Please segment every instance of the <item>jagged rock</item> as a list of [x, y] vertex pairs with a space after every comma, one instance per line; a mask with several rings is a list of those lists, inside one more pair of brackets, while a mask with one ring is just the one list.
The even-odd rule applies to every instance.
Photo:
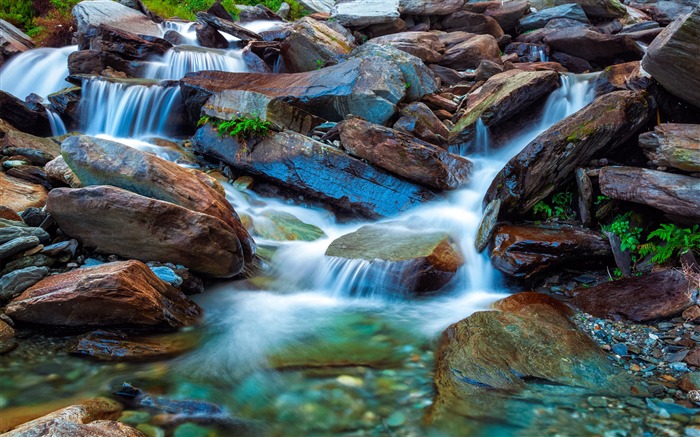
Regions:
[[228, 120], [240, 117], [258, 118], [271, 124], [270, 128], [277, 131], [288, 129], [299, 133], [306, 134], [315, 127], [325, 121], [279, 98], [273, 98], [261, 93], [242, 90], [225, 90], [211, 96], [202, 108], [203, 115], [214, 117], [223, 120]]
[[102, 264], [94, 267], [85, 267], [45, 278], [24, 292], [6, 307], [6, 314], [16, 321], [48, 326], [75, 327], [80, 328], [102, 326], [166, 330], [172, 330], [195, 323], [201, 315], [201, 309], [175, 288], [157, 278], [146, 265], [138, 261], [132, 260]]
[[523, 32], [536, 29], [543, 28], [552, 20], [564, 18], [588, 24], [589, 21], [585, 13], [579, 4], [573, 3], [575, 4], [566, 4], [559, 6], [545, 9], [535, 13], [526, 16], [520, 20], [520, 27]]
[[392, 23], [398, 20], [400, 16], [399, 7], [399, 0], [337, 0], [335, 5], [331, 11], [331, 17], [338, 21], [337, 22], [346, 27], [360, 27], [379, 24]]
[[414, 102], [400, 109], [401, 116], [394, 125], [393, 128], [398, 131], [407, 133], [417, 138], [432, 144], [441, 145], [449, 138], [449, 131], [436, 115], [423, 103], [419, 102]]
[[504, 71], [502, 66], [495, 62], [487, 60], [482, 60], [477, 68], [475, 72], [475, 81], [479, 82], [482, 81], [487, 81], [491, 77], [495, 75]]
[[51, 127], [46, 112], [42, 106], [41, 109], [35, 109], [16, 97], [4, 91], [0, 91], [0, 118], [18, 130], [39, 136], [47, 136], [51, 135]]
[[[434, 93], [438, 90], [438, 86], [430, 69], [417, 57], [391, 46], [382, 46], [370, 43], [365, 43], [356, 49], [351, 53], [351, 57], [357, 59], [371, 58], [375, 59], [380, 58], [385, 63], [392, 63], [398, 66], [403, 77], [403, 81], [402, 85], [404, 89], [406, 100], [411, 101], [417, 101], [425, 95]], [[356, 112], [349, 112], [378, 124], [384, 124], [361, 115]]]
[[465, 158], [450, 153], [441, 148], [417, 139], [410, 135], [406, 134], [356, 118], [345, 120], [339, 127], [341, 142], [344, 149], [353, 155], [366, 160], [383, 169], [417, 183], [441, 190], [456, 189], [464, 186], [468, 183], [473, 164]]
[[500, 50], [496, 39], [490, 35], [477, 35], [463, 42], [447, 48], [439, 65], [459, 70], [476, 69], [480, 63], [484, 59], [496, 62], [500, 62]]
[[45, 267], [32, 266], [12, 271], [0, 277], [0, 304], [5, 304], [19, 295], [28, 288], [32, 286], [49, 274], [49, 269]]
[[47, 181], [57, 186], [63, 185], [72, 187], [73, 188], [79, 188], [83, 186], [81, 182], [66, 163], [62, 156], [58, 156], [57, 158], [47, 163], [44, 168], [45, 174], [46, 172]]
[[488, 204], [484, 210], [477, 232], [474, 243], [476, 250], [480, 253], [486, 248], [492, 239], [495, 232], [496, 227], [500, 210], [500, 199], [495, 199]]
[[505, 33], [509, 34], [515, 34], [516, 27], [523, 16], [530, 11], [530, 2], [527, 0], [513, 0], [506, 2], [496, 2], [495, 6], [490, 6], [485, 10], [484, 14], [495, 19]]
[[501, 409], [492, 410], [499, 402], [499, 394], [512, 398], [515, 389], [520, 397], [538, 397], [528, 392], [528, 388], [540, 385], [539, 380], [560, 385], [567, 385], [615, 395], [633, 395], [644, 394], [645, 390], [635, 386], [633, 380], [613, 366], [597, 344], [577, 328], [571, 320], [573, 313], [566, 305], [549, 296], [531, 292], [515, 294], [495, 303], [494, 310], [477, 312], [447, 328], [441, 336], [436, 354], [435, 383], [437, 392], [431, 413], [433, 418], [445, 410], [469, 417], [490, 417], [495, 420]]
[[605, 167], [600, 170], [599, 181], [601, 192], [609, 198], [645, 204], [661, 210], [669, 214], [683, 217], [700, 218], [700, 178], [633, 167]]
[[255, 251], [255, 243], [240, 222], [235, 211], [223, 195], [206, 182], [206, 176], [195, 170], [194, 173], [176, 164], [113, 141], [85, 136], [74, 136], [64, 140], [61, 147], [62, 156], [83, 186], [98, 185], [110, 185], [132, 191], [138, 194], [178, 205], [198, 213], [206, 214], [225, 222], [237, 236], [243, 249], [247, 262], [252, 261]]
[[198, 24], [195, 30], [198, 44], [204, 47], [224, 49], [229, 47], [229, 42], [216, 28], [205, 23], [206, 24]]
[[603, 19], [607, 19], [623, 17], [627, 14], [625, 7], [617, 0], [531, 0], [532, 6], [539, 10], [541, 10], [565, 4], [574, 3], [579, 4], [590, 18]]
[[64, 121], [69, 126], [77, 126], [79, 122], [79, 107], [81, 96], [82, 87], [70, 87], [51, 94], [47, 97], [51, 105], [51, 110], [59, 114]]
[[50, 192], [47, 202], [47, 210], [66, 234], [78, 240], [86, 247], [94, 248], [99, 252], [148, 261], [170, 262], [183, 265], [202, 274], [215, 277], [232, 277], [241, 272], [245, 264], [240, 241], [229, 225], [219, 219], [209, 215], [192, 211], [174, 204], [141, 196], [119, 188], [104, 186], [93, 186], [79, 189], [56, 188]]
[[263, 39], [260, 35], [245, 28], [235, 23], [201, 11], [196, 13], [196, 16], [199, 22], [208, 24], [218, 30], [229, 34], [243, 41], [259, 41]]
[[191, 119], [198, 120], [201, 108], [212, 94], [228, 89], [240, 89], [262, 93], [272, 97], [282, 98], [315, 115], [331, 121], [339, 121], [349, 114], [360, 116], [374, 123], [383, 124], [395, 113], [397, 103], [403, 99], [406, 93], [404, 76], [397, 65], [382, 58], [372, 57], [363, 59], [354, 59], [320, 70], [302, 73], [277, 75], [250, 73], [233, 73], [210, 71], [187, 74], [180, 82], [183, 97]]
[[29, 134], [14, 130], [6, 134], [0, 147], [0, 151], [3, 155], [10, 156], [22, 156], [29, 160], [33, 165], [38, 165], [43, 166], [49, 161], [55, 159], [60, 153], [60, 145], [50, 138], [39, 137]]
[[98, 26], [105, 24], [133, 34], [159, 37], [163, 36], [161, 28], [144, 14], [114, 1], [100, 0], [81, 1], [73, 8], [72, 12], [77, 25], [77, 32], [83, 34], [87, 32], [89, 28]]
[[483, 35], [490, 35], [496, 38], [500, 38], [504, 33], [497, 21], [489, 16], [465, 11], [460, 11], [442, 18], [441, 23], [442, 30], [449, 32], [454, 31], [461, 31]]
[[485, 196], [484, 205], [496, 198], [500, 198], [502, 202], [501, 211], [504, 216], [521, 216], [527, 213], [536, 203], [552, 193], [555, 188], [562, 186], [573, 179], [576, 168], [580, 167], [600, 152], [611, 153], [639, 129], [647, 123], [653, 112], [653, 106], [646, 94], [629, 91], [618, 91], [600, 97], [592, 103], [576, 113], [555, 124], [536, 138], [522, 151], [508, 162], [495, 178]]
[[517, 70], [510, 70], [492, 76], [483, 86], [469, 95], [465, 111], [455, 123], [451, 130], [451, 143], [455, 144], [469, 141], [474, 135], [477, 122], [481, 119], [485, 126], [496, 126], [525, 110], [558, 87], [559, 83], [558, 73], [552, 71], [528, 72]]
[[79, 50], [92, 50], [104, 53], [110, 53], [123, 59], [144, 61], [155, 55], [163, 55], [165, 52], [173, 47], [171, 43], [163, 39], [156, 36], [138, 35], [110, 25], [104, 24], [98, 26], [89, 28], [82, 33], [82, 38], [79, 45]]
[[643, 69], [651, 74], [663, 87], [675, 96], [695, 106], [700, 109], [700, 65], [696, 62], [699, 52], [697, 41], [700, 30], [700, 7], [696, 7], [689, 15], [680, 18], [664, 29], [662, 33], [649, 46], [642, 62]]
[[588, 61], [605, 64], [619, 60], [627, 61], [640, 60], [645, 52], [627, 35], [608, 35], [584, 28], [566, 28], [547, 33], [543, 41], [554, 50], [584, 59]]
[[429, 67], [432, 71], [434, 73], [435, 77], [439, 79], [442, 86], [452, 86], [458, 84], [464, 80], [461, 74], [457, 71], [453, 69], [435, 64], [430, 64]]
[[288, 72], [296, 73], [316, 70], [327, 64], [335, 64], [346, 59], [355, 46], [342, 34], [332, 29], [324, 23], [305, 16], [293, 24], [291, 34], [282, 43], [282, 52]]
[[377, 226], [373, 225], [363, 227], [354, 232], [343, 236], [333, 241], [325, 252], [326, 256], [354, 260], [358, 259], [387, 264], [391, 264], [390, 271], [393, 276], [391, 280], [399, 284], [400, 288], [415, 293], [437, 291], [449, 282], [465, 262], [451, 237], [445, 233], [408, 230], [383, 225]]
[[29, 36], [7, 21], [0, 19], [0, 67], [13, 56], [34, 48], [34, 44]]
[[454, 31], [452, 32], [435, 32], [439, 40], [445, 47], [445, 49], [448, 49], [462, 43], [467, 41], [477, 35], [473, 33], [461, 31]]
[[369, 217], [378, 217], [395, 215], [433, 198], [433, 193], [375, 168], [335, 148], [302, 135], [287, 131], [273, 134], [263, 139], [252, 140], [242, 143], [234, 138], [218, 136], [214, 129], [207, 125], [198, 130], [193, 139], [193, 147], [199, 152], [216, 158], [235, 168], [265, 177], [279, 184], [308, 196], [328, 203], [352, 214]]
[[594, 69], [591, 65], [587, 60], [574, 56], [569, 55], [564, 53], [554, 52], [550, 54], [550, 59], [559, 63], [569, 71], [578, 74], [592, 71]]
[[677, 270], [660, 270], [637, 277], [627, 278], [610, 282], [606, 282], [587, 289], [578, 289], [573, 301], [577, 307], [593, 316], [616, 320], [621, 318], [639, 322], [644, 322], [661, 318], [672, 317], [679, 314], [696, 302], [691, 285], [685, 277], [683, 273]]
[[642, 74], [639, 60], [626, 63], [620, 64], [610, 66], [603, 70], [600, 75], [596, 78], [595, 86], [596, 97], [609, 92], [620, 90], [627, 90], [638, 91], [643, 90], [649, 87], [651, 83], [650, 79]]
[[700, 125], [667, 123], [655, 126], [654, 131], [644, 133], [639, 136], [639, 145], [654, 165], [675, 168], [688, 172], [700, 172]]
[[466, 1], [464, 0], [399, 0], [399, 9], [402, 14], [411, 15], [430, 15], [450, 15], [462, 9]]
[[41, 207], [45, 204], [47, 195], [47, 190], [41, 185], [27, 182], [21, 179], [10, 176], [3, 172], [0, 172], [0, 198], [2, 199], [3, 205], [17, 212], [22, 211], [30, 207]]
[[403, 32], [401, 33], [393, 34], [371, 39], [367, 42], [379, 45], [390, 45], [396, 48], [419, 58], [426, 63], [434, 63], [439, 62], [442, 58], [442, 53], [444, 50], [444, 46], [435, 34], [430, 32]]
[[87, 74], [88, 75], [96, 75], [109, 68], [126, 73], [129, 77], [136, 77], [143, 69], [140, 63], [133, 61], [129, 61], [121, 57], [117, 54], [92, 50], [79, 50], [71, 53], [68, 58], [68, 70], [71, 75]]
[[94, 331], [79, 338], [77, 343], [69, 351], [73, 354], [87, 356], [102, 361], [143, 361], [170, 358], [184, 353], [196, 346], [196, 337], [188, 333], [179, 333], [159, 334], [144, 336], [129, 336], [122, 332]]
[[549, 226], [541, 225], [518, 226], [514, 225], [500, 225], [496, 228], [493, 240], [493, 249], [491, 255], [491, 261], [494, 267], [510, 276], [527, 278], [551, 268], [573, 263], [579, 265], [585, 262], [598, 261], [612, 256], [611, 248], [608, 240], [599, 234], [582, 228]]

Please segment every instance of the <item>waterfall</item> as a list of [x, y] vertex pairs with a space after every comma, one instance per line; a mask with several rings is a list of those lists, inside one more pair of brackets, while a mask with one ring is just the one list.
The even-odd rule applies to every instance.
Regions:
[[166, 136], [175, 132], [177, 126], [173, 126], [173, 122], [182, 112], [182, 103], [179, 86], [144, 85], [110, 81], [94, 78], [83, 81], [82, 95], [80, 105], [80, 117], [83, 132], [89, 135], [104, 134], [115, 137], [139, 137], [147, 135]]
[[244, 72], [248, 70], [239, 50], [233, 50], [229, 51], [212, 49], [207, 49], [191, 46], [178, 46], [170, 50], [162, 56], [158, 58], [152, 59], [146, 69], [144, 76], [148, 78], [157, 79], [171, 79], [178, 80], [191, 72], [207, 70], [214, 70], [230, 72]]
[[7, 92], [23, 100], [32, 92], [45, 98], [50, 94], [72, 85], [64, 80], [69, 74], [67, 63], [68, 55], [77, 50], [77, 46], [68, 46], [61, 48], [42, 48], [30, 50], [15, 56], [0, 69], [0, 90]]
[[63, 135], [67, 133], [67, 129], [64, 123], [59, 114], [51, 110], [47, 106], [46, 111], [49, 119], [52, 135], [53, 136], [58, 136]]
[[164, 35], [167, 31], [172, 30], [178, 32], [182, 37], [186, 44], [195, 46], [199, 45], [197, 41], [196, 32], [195, 28], [197, 23], [193, 22], [184, 22], [164, 21], [161, 25], [162, 30]]

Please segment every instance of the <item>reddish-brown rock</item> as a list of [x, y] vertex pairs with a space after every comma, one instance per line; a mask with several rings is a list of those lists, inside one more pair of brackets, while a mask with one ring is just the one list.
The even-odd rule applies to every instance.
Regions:
[[493, 250], [491, 254], [491, 263], [499, 270], [511, 276], [518, 277], [529, 277], [553, 267], [574, 263], [579, 265], [584, 262], [598, 261], [612, 255], [608, 240], [598, 233], [581, 228], [527, 225], [529, 226], [501, 225], [496, 228], [493, 240]]
[[240, 242], [233, 230], [224, 222], [212, 216], [192, 211], [174, 204], [141, 196], [119, 188], [108, 186], [92, 186], [78, 189], [58, 188], [51, 191], [47, 200], [47, 210], [66, 234], [77, 239], [84, 245], [105, 254], [116, 254], [124, 257], [148, 261], [170, 262], [183, 265], [202, 274], [215, 277], [232, 277], [241, 272], [244, 266], [243, 254]]
[[433, 144], [440, 145], [447, 141], [449, 135], [449, 131], [436, 115], [423, 103], [419, 102], [414, 102], [400, 109], [401, 116], [394, 125], [394, 129], [403, 132], [410, 134], [422, 140]]
[[676, 270], [663, 270], [646, 274], [642, 276], [622, 279], [601, 284], [591, 288], [579, 290], [574, 299], [574, 304], [584, 311], [597, 317], [612, 319], [627, 319], [638, 322], [643, 322], [677, 315], [694, 303], [691, 286], [683, 274]]
[[10, 176], [3, 172], [0, 172], [0, 197], [3, 205], [17, 212], [22, 211], [30, 207], [40, 207], [44, 206], [47, 196], [47, 190], [41, 185], [32, 183]]
[[543, 41], [554, 50], [582, 58], [588, 61], [604, 64], [618, 60], [629, 61], [642, 59], [644, 51], [629, 37], [621, 34], [609, 35], [584, 28], [566, 28], [547, 33]]
[[439, 62], [442, 58], [442, 53], [444, 50], [444, 44], [440, 42], [436, 34], [429, 32], [404, 32], [393, 34], [371, 39], [369, 42], [380, 45], [391, 45], [399, 49], [415, 56], [427, 63], [434, 63]]
[[161, 280], [142, 262], [131, 260], [78, 269], [65, 273], [47, 277], [25, 291], [6, 307], [6, 314], [16, 321], [41, 325], [82, 328], [102, 326], [172, 330], [195, 323], [201, 315], [201, 309], [178, 290]]
[[468, 183], [472, 167], [472, 163], [465, 158], [450, 153], [439, 147], [417, 139], [410, 135], [388, 128], [370, 123], [357, 118], [352, 118], [342, 123], [340, 130], [341, 144], [349, 153], [414, 182], [439, 189], [454, 189], [462, 187]]
[[495, 19], [485, 15], [466, 11], [459, 11], [446, 17], [441, 20], [442, 29], [446, 31], [463, 31], [477, 34], [488, 35], [498, 38], [504, 34], [503, 30]]
[[500, 50], [496, 39], [490, 35], [477, 35], [447, 49], [444, 54], [442, 61], [439, 62], [440, 65], [458, 70], [476, 69], [482, 60], [486, 59], [496, 62], [500, 62]]

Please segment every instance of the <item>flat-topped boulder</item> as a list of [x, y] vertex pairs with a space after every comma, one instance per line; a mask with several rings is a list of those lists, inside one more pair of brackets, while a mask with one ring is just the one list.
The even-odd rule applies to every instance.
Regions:
[[543, 41], [556, 51], [581, 58], [591, 62], [595, 62], [606, 65], [613, 62], [641, 60], [644, 52], [638, 44], [628, 36], [620, 34], [609, 35], [581, 27], [568, 27], [547, 33]]
[[477, 35], [467, 39], [464, 41], [447, 48], [439, 65], [461, 71], [469, 69], [476, 69], [482, 60], [489, 60], [495, 62], [500, 62], [500, 50], [496, 39], [490, 35]]
[[580, 5], [588, 17], [598, 19], [608, 19], [624, 17], [628, 13], [624, 5], [617, 0], [531, 0], [532, 7], [541, 10], [567, 4], [575, 3]]
[[91, 0], [87, 1], [82, 1], [73, 7], [72, 13], [77, 25], [77, 33], [86, 33], [90, 27], [97, 27], [102, 24], [105, 24], [134, 34], [161, 37], [163, 33], [161, 27], [144, 14], [136, 10], [123, 5], [115, 1], [103, 0]]
[[240, 142], [235, 138], [219, 135], [211, 126], [206, 125], [199, 129], [193, 138], [193, 147], [199, 152], [224, 162], [236, 169], [267, 178], [275, 183], [314, 199], [322, 201], [351, 214], [368, 217], [381, 217], [392, 216], [428, 201], [434, 197], [433, 192], [378, 169], [334, 147], [290, 131], [274, 133], [265, 138]]
[[401, 288], [413, 293], [421, 293], [437, 291], [449, 282], [465, 262], [454, 240], [447, 233], [413, 230], [404, 228], [400, 225], [385, 224], [365, 226], [352, 233], [344, 235], [331, 243], [326, 251], [326, 256], [352, 260], [363, 260], [382, 263], [382, 268], [387, 268], [392, 280]]
[[601, 96], [584, 108], [552, 126], [536, 138], [517, 155], [509, 161], [494, 179], [485, 196], [484, 205], [497, 198], [502, 199], [501, 210], [502, 217], [522, 217], [539, 201], [544, 199], [556, 189], [573, 180], [575, 170], [602, 152], [611, 153], [649, 121], [653, 111], [653, 105], [646, 93], [627, 91], [618, 91]]
[[315, 115], [331, 121], [340, 121], [350, 114], [357, 115], [375, 123], [382, 124], [391, 118], [396, 110], [396, 104], [402, 100], [406, 93], [404, 76], [396, 64], [381, 58], [373, 57], [362, 59], [353, 59], [334, 66], [308, 72], [291, 74], [231, 73], [216, 71], [205, 71], [187, 74], [180, 82], [183, 97], [191, 119], [196, 121], [199, 117], [201, 109], [212, 94], [226, 90], [244, 90], [262, 93], [270, 97], [281, 98]]
[[161, 280], [142, 262], [131, 260], [110, 263], [77, 269], [64, 273], [47, 277], [25, 291], [7, 306], [6, 314], [16, 321], [38, 325], [80, 328], [101, 326], [164, 330], [172, 330], [195, 323], [201, 315], [201, 309], [178, 290]]
[[390, 45], [417, 57], [427, 63], [432, 63], [439, 62], [442, 58], [442, 53], [444, 50], [444, 44], [438, 38], [436, 34], [429, 32], [420, 32], [414, 31], [387, 35], [374, 38], [367, 42], [380, 45]]
[[225, 222], [239, 238], [248, 262], [252, 261], [255, 251], [255, 243], [242, 225], [234, 209], [222, 194], [205, 181], [207, 176], [196, 170], [188, 170], [172, 162], [113, 141], [80, 135], [67, 138], [61, 145], [62, 157], [80, 181], [82, 186], [101, 185], [112, 185], [151, 198], [173, 203], [198, 213], [206, 214]]
[[667, 90], [675, 96], [693, 105], [700, 109], [700, 66], [697, 60], [699, 54], [698, 43], [698, 36], [700, 32], [700, 7], [696, 7], [690, 14], [679, 18], [664, 29], [649, 46], [642, 62], [643, 68]]
[[340, 24], [347, 27], [361, 27], [370, 25], [392, 23], [400, 19], [399, 4], [399, 0], [336, 0], [335, 5], [331, 11], [331, 18], [335, 19]]
[[544, 28], [551, 20], [563, 18], [589, 24], [589, 20], [584, 11], [579, 4], [567, 4], [542, 10], [524, 17], [520, 21], [520, 27], [523, 32], [541, 28]]
[[51, 191], [47, 200], [47, 209], [64, 233], [78, 240], [86, 247], [93, 248], [99, 253], [112, 254], [144, 261], [158, 261], [184, 265], [194, 271], [211, 277], [232, 277], [243, 271], [244, 259], [240, 241], [231, 227], [221, 220], [210, 215], [193, 211], [172, 203], [149, 198], [119, 188], [108, 186], [93, 186], [79, 189], [57, 188]]
[[450, 153], [440, 147], [417, 139], [410, 135], [356, 118], [352, 118], [347, 120], [340, 125], [340, 133], [341, 143], [344, 149], [353, 155], [366, 160], [377, 166], [414, 182], [440, 190], [455, 189], [465, 186], [469, 181], [471, 170], [473, 166], [471, 162], [465, 158]]
[[402, 14], [409, 15], [417, 15], [419, 16], [426, 15], [430, 16], [435, 15], [448, 15], [461, 10], [466, 2], [466, 0], [399, 0], [399, 9]]
[[700, 178], [634, 167], [605, 167], [600, 170], [599, 180], [601, 192], [611, 198], [648, 205], [672, 215], [700, 219]]
[[490, 77], [485, 84], [470, 94], [464, 111], [451, 129], [451, 143], [464, 143], [474, 137], [476, 125], [480, 119], [485, 126], [496, 126], [503, 122], [524, 111], [554, 90], [559, 86], [559, 75], [552, 71], [540, 71], [528, 72], [517, 70], [510, 70]]
[[574, 263], [578, 265], [585, 263], [599, 262], [610, 258], [612, 254], [609, 241], [599, 233], [582, 228], [563, 226], [531, 225], [498, 225], [494, 232], [491, 262], [498, 270], [510, 276], [527, 278], [555, 267], [559, 267]]
[[655, 126], [654, 131], [644, 133], [639, 136], [639, 146], [654, 165], [665, 167], [671, 167], [688, 172], [700, 172], [700, 125], [669, 123], [665, 123]]

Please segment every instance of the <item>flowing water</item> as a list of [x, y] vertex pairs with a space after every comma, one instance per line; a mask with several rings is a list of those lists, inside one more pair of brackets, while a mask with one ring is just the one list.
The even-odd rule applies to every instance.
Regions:
[[[426, 435], [439, 432], [422, 428], [420, 418], [431, 401], [434, 341], [445, 327], [483, 308], [509, 292], [485, 256], [474, 249], [474, 238], [481, 216], [483, 196], [496, 173], [540, 132], [592, 101], [592, 76], [563, 75], [561, 87], [550, 95], [537, 122], [508, 144], [494, 149], [483, 122], [477, 131], [477, 146], [468, 155], [475, 167], [469, 187], [447, 194], [444, 198], [386, 221], [388, 226], [448, 233], [458, 244], [467, 262], [440, 296], [417, 300], [406, 299], [393, 279], [399, 273], [391, 263], [341, 260], [324, 256], [331, 241], [369, 222], [338, 223], [329, 212], [262, 196], [227, 186], [227, 197], [239, 213], [261, 221], [269, 212], [286, 213], [321, 229], [325, 236], [314, 242], [282, 242], [255, 237], [262, 250], [270, 254], [269, 267], [256, 279], [212, 283], [204, 294], [195, 298], [207, 313], [202, 326], [188, 333], [202, 339], [194, 350], [176, 359], [152, 364], [99, 364], [66, 355], [63, 348], [42, 337], [22, 344], [12, 355], [0, 356], [0, 407], [73, 396], [103, 394], [112, 383], [126, 381], [177, 398], [205, 399], [219, 404], [270, 435]], [[175, 161], [170, 152], [138, 140], [145, 136], [171, 136], [171, 117], [180, 111], [179, 87], [91, 79], [83, 82], [81, 117], [84, 133], [111, 137]], [[202, 68], [246, 69], [238, 57], [227, 52], [176, 47], [146, 70], [148, 78], [175, 79], [186, 72]], [[36, 79], [29, 92], [59, 89], [63, 84]], [[189, 36], [190, 28], [181, 23], [163, 25]], [[492, 425], [476, 422], [469, 425], [485, 436]], [[76, 48], [64, 48], [52, 53], [64, 56]]]
[[67, 61], [69, 54], [77, 50], [77, 46], [68, 46], [61, 48], [42, 48], [27, 51], [14, 57], [0, 69], [0, 89], [9, 93], [23, 100], [32, 92], [45, 98], [50, 94], [72, 85], [64, 80], [69, 76]]

